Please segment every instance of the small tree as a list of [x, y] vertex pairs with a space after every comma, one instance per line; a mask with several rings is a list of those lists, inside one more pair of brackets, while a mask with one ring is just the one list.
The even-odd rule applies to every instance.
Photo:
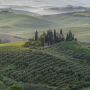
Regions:
[[10, 86], [9, 85], [8, 90], [23, 90], [22, 86], [21, 85], [17, 85], [15, 84]]
[[76, 37], [75, 40], [76, 41], [77, 41]]

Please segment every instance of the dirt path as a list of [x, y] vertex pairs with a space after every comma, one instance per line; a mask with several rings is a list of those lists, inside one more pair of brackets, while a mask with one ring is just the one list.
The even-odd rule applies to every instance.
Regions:
[[[61, 43], [66, 42], [64, 41], [60, 42], [59, 43], [47, 46], [44, 46], [44, 48], [50, 47], [56, 45], [60, 44]], [[43, 46], [39, 46], [42, 48], [43, 48]]]

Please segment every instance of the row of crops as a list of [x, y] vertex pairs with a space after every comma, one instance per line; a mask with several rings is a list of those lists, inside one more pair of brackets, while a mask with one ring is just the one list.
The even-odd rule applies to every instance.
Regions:
[[84, 66], [78, 62], [74, 62], [66, 59], [67, 60], [57, 57], [56, 57], [46, 53], [38, 51], [39, 50], [8, 50], [6, 51], [0, 51], [0, 63], [1, 69], [0, 74], [4, 76], [5, 77], [10, 78], [18, 82], [20, 81], [24, 83], [29, 83], [38, 84], [48, 85], [52, 87], [53, 86], [60, 90], [64, 90], [63, 89], [67, 90], [71, 89], [72, 90], [80, 88], [80, 87], [90, 85], [90, 72], [89, 74], [90, 68], [86, 66]]

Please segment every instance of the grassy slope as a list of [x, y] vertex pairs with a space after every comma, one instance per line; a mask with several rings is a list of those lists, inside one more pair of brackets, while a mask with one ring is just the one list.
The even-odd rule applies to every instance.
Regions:
[[[87, 24], [89, 23], [90, 19], [89, 17], [85, 17], [73, 16], [73, 14], [68, 15], [70, 14], [55, 15], [39, 16], [38, 17], [25, 15], [21, 14], [13, 13], [2, 13], [4, 14], [0, 14], [0, 33], [4, 33], [5, 35], [5, 33], [14, 35], [25, 38], [29, 38], [30, 36], [30, 38], [34, 36], [34, 33], [33, 32], [37, 31], [35, 30], [40, 31], [44, 31], [49, 29], [58, 28], [62, 28], [76, 26], [80, 25]], [[77, 26], [76, 28], [78, 29]], [[79, 33], [78, 31], [77, 33]]]
[[22, 48], [21, 45], [22, 45], [27, 41], [22, 41], [24, 42], [13, 42], [4, 44], [0, 44], [0, 50], [10, 50], [13, 49], [11, 50], [22, 49], [29, 49], [27, 48]]

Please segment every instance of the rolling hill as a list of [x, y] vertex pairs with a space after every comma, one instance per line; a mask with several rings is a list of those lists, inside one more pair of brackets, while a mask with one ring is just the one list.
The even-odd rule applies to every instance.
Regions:
[[[36, 30], [41, 34], [38, 35], [42, 34], [43, 31], [47, 31], [48, 29], [52, 29], [52, 30], [56, 28], [62, 28], [63, 30], [64, 35], [66, 35], [66, 33], [67, 33], [69, 29], [74, 29], [73, 32], [74, 30], [73, 34], [74, 32], [76, 37], [76, 32], [78, 35], [77, 37], [79, 40], [86, 41], [84, 40], [90, 41], [88, 40], [89, 36], [89, 27], [88, 23], [89, 25], [90, 20], [89, 16], [84, 16], [86, 15], [90, 15], [90, 12], [86, 13], [88, 12], [72, 13], [62, 14], [54, 15], [38, 16], [31, 16], [23, 14], [16, 13], [10, 12], [12, 13], [0, 13], [0, 33], [3, 34], [7, 34], [16, 36], [28, 39], [28, 38], [32, 38], [33, 37]], [[79, 36], [82, 30], [82, 32], [82, 33], [86, 33], [84, 32], [83, 32], [84, 30], [85, 29], [88, 34], [87, 37], [88, 35], [87, 39], [84, 39], [82, 40], [83, 35], [85, 36], [85, 34], [84, 34], [81, 36], [79, 38]], [[82, 17], [79, 16], [81, 13]], [[85, 25], [86, 23], [87, 25]], [[57, 30], [58, 32], [58, 29]]]
[[[43, 50], [6, 50], [0, 51], [0, 64], [1, 68], [0, 73], [3, 77], [3, 81], [5, 85], [9, 86], [15, 83], [19, 84], [23, 86], [24, 90], [29, 90], [27, 89], [34, 88], [32, 89], [37, 90], [36, 88], [38, 88], [38, 90], [63, 90], [77, 90], [80, 88], [83, 88], [90, 85], [90, 80], [89, 82], [90, 74], [90, 60], [89, 62], [90, 56], [90, 49], [84, 46], [77, 42], [73, 41], [71, 42], [65, 42], [61, 44], [55, 46], [49, 47]], [[85, 89], [87, 90], [87, 88]], [[80, 89], [82, 90], [84, 89]]]

